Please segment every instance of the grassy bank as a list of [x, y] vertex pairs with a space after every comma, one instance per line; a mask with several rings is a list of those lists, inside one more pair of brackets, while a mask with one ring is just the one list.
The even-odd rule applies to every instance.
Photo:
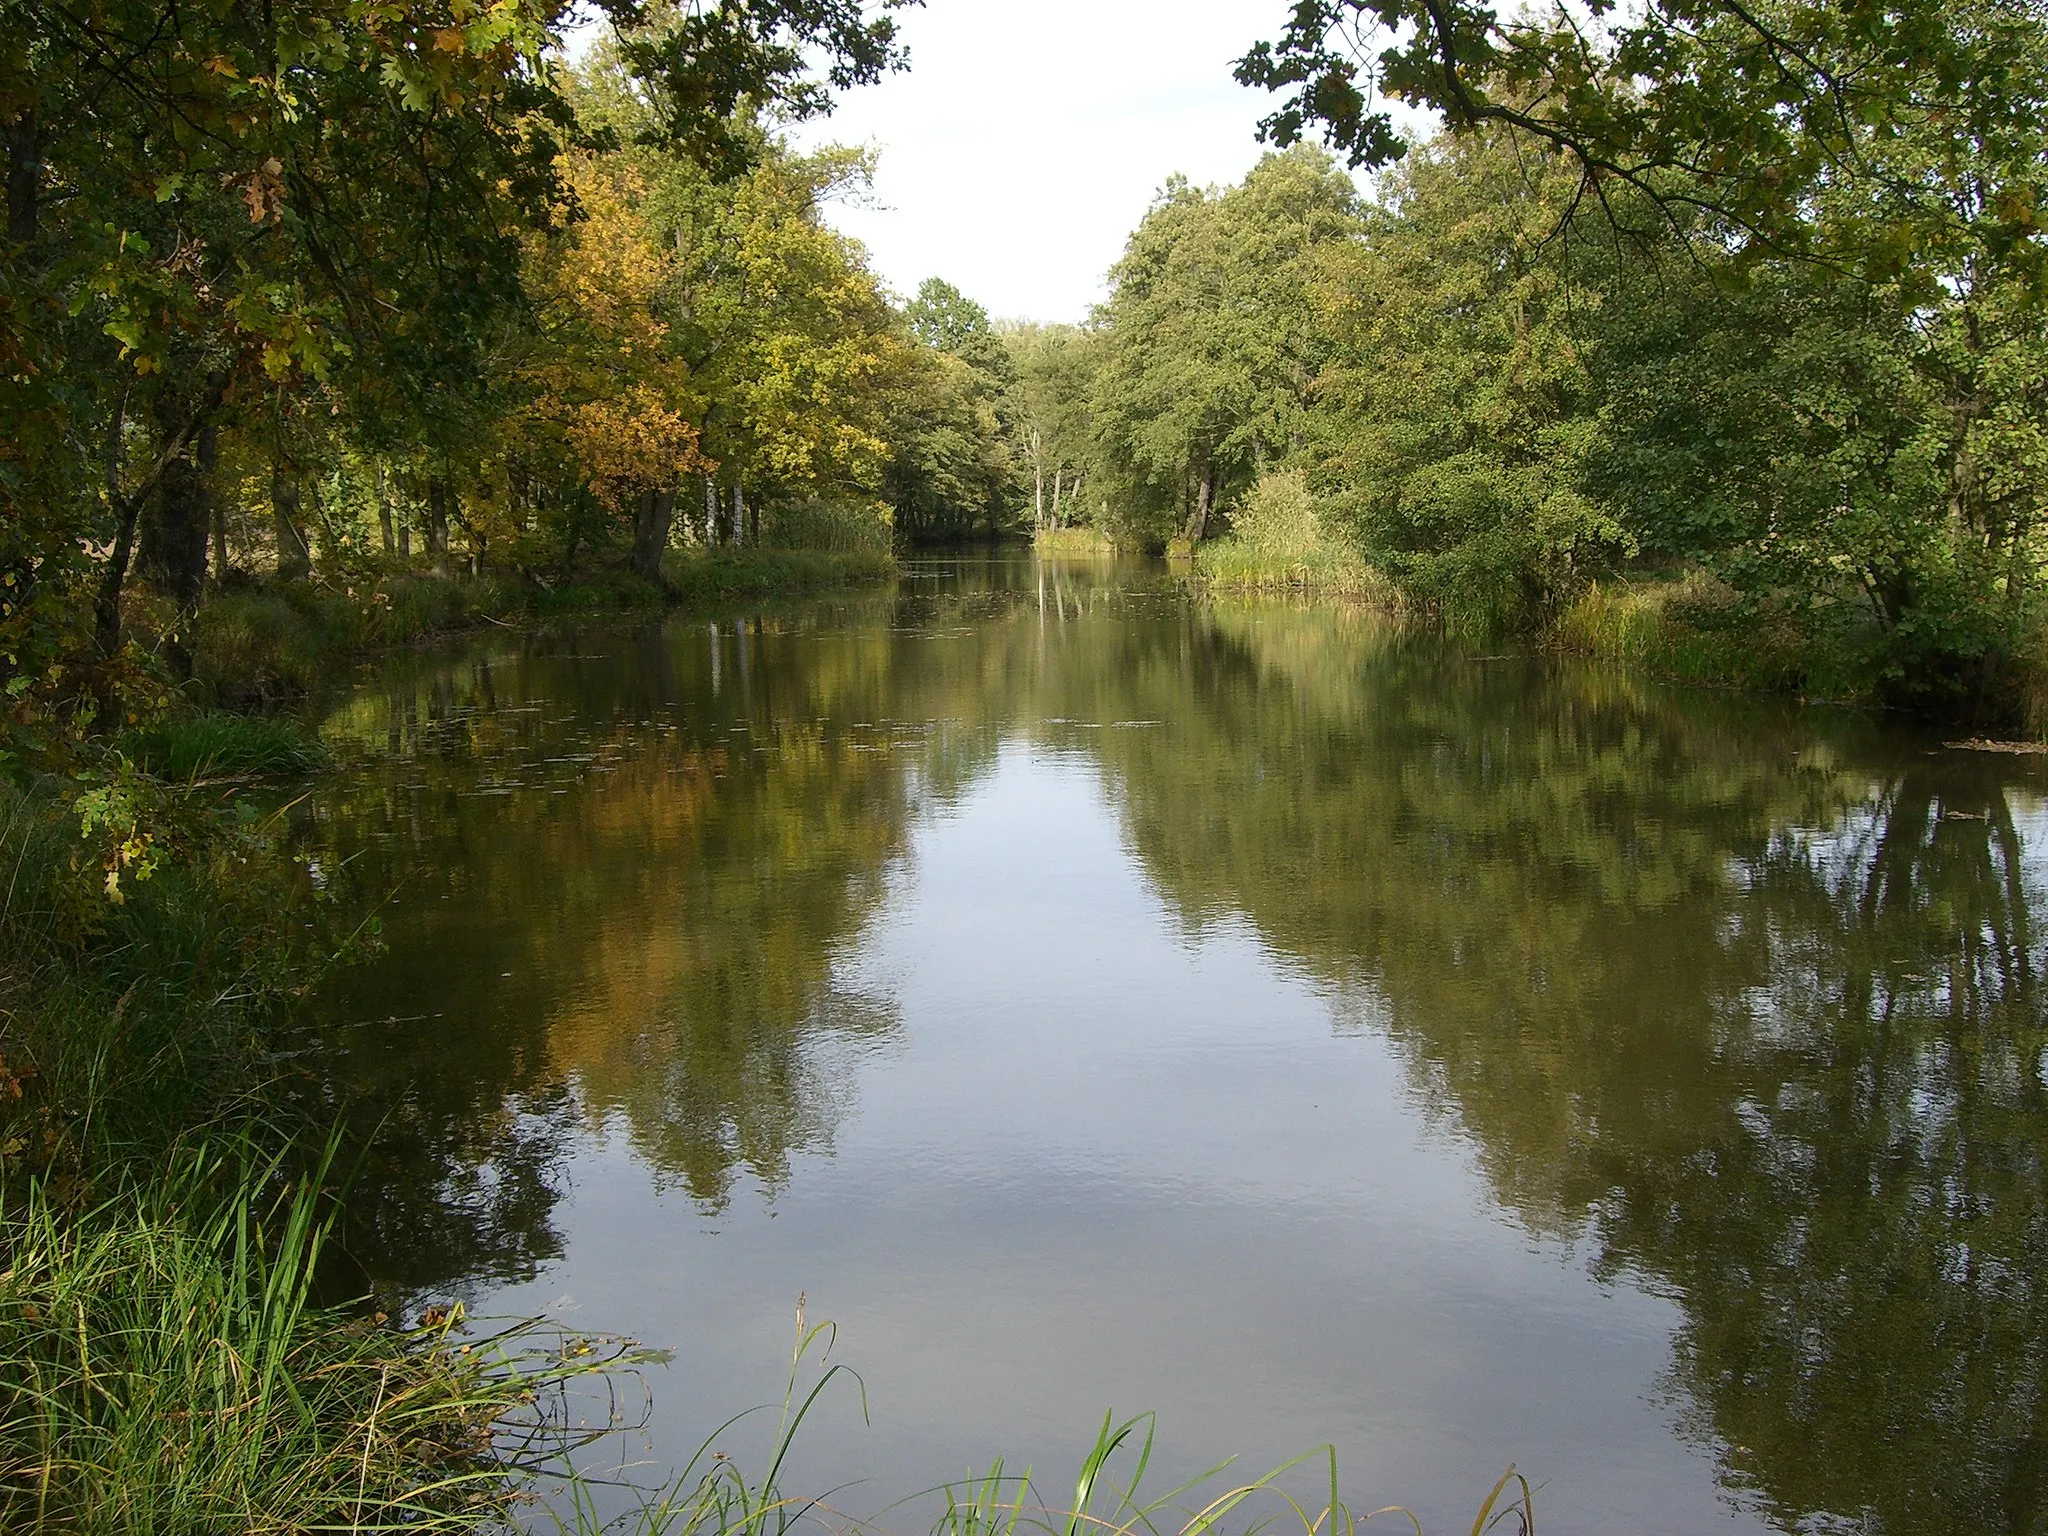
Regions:
[[1720, 594], [1704, 578], [1695, 575], [1673, 579], [1595, 583], [1554, 619], [1540, 637], [1552, 649], [1642, 668], [1682, 681], [1771, 692], [1810, 692], [1823, 697], [1846, 697], [1855, 691], [1850, 679], [1819, 663], [1794, 633], [1762, 626], [1739, 627], [1724, 620], [1726, 609]]
[[1349, 539], [1332, 526], [1300, 473], [1264, 475], [1232, 515], [1231, 536], [1198, 547], [1190, 553], [1195, 575], [1208, 586], [1224, 591], [1318, 593], [1373, 605], [1396, 614], [1410, 607], [1396, 583], [1361, 557]]
[[[411, 644], [489, 624], [512, 624], [577, 615], [659, 610], [664, 604], [692, 604], [818, 591], [887, 578], [896, 568], [888, 553], [765, 549], [672, 552], [663, 565], [666, 591], [620, 571], [570, 584], [553, 585], [506, 576], [436, 578], [408, 571], [366, 571], [346, 580], [251, 585], [217, 594], [198, 611], [189, 639], [194, 679], [204, 700], [226, 709], [259, 709], [309, 694], [351, 656], [378, 648]], [[136, 615], [136, 632], [151, 640], [170, 629], [169, 617], [142, 609]]]
[[[106, 827], [84, 812], [94, 794], [0, 786], [0, 1523], [0, 1530], [99, 1533], [477, 1529], [506, 1515], [530, 1478], [574, 1446], [546, 1411], [550, 1395], [605, 1354], [567, 1352], [530, 1329], [483, 1340], [460, 1337], [450, 1313], [431, 1313], [406, 1325], [359, 1308], [315, 1304], [335, 1202], [327, 1180], [334, 1148], [299, 1118], [271, 1044], [276, 1020], [334, 947], [316, 920], [317, 893], [258, 818], [219, 812], [220, 780], [194, 791], [127, 773]], [[147, 874], [120, 853], [141, 843], [161, 855]], [[109, 859], [130, 877], [117, 888], [103, 878]]]
[[[1726, 592], [1700, 572], [1662, 579], [1594, 583], [1554, 619], [1540, 636], [1543, 643], [1561, 651], [1642, 668], [1679, 680], [1716, 686], [1792, 694], [1811, 699], [1868, 704], [1887, 702], [1887, 681], [1856, 634], [1814, 637], [1781, 620], [1775, 623], [1735, 608]], [[1958, 690], [1959, 707], [1935, 710], [1973, 726], [2048, 740], [2048, 627], [2040, 627], [2019, 654], [1968, 691]]]

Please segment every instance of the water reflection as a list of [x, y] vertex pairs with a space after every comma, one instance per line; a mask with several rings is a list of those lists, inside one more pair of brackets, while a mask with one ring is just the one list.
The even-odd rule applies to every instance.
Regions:
[[1417, 1108], [1467, 1142], [1496, 1202], [1532, 1233], [1582, 1251], [1595, 1275], [1670, 1295], [1680, 1310], [1669, 1370], [1688, 1431], [1717, 1454], [1730, 1495], [1787, 1526], [1819, 1520], [1897, 1532], [2040, 1529], [2048, 1327], [2039, 1272], [2048, 1237], [2040, 1143], [2048, 1121], [2048, 1041], [2039, 989], [2048, 813], [2028, 765], [1942, 752], [1894, 727], [1660, 687], [1558, 662], [1461, 656], [1358, 615], [1268, 604], [1189, 603], [1158, 577], [1026, 562], [781, 615], [539, 639], [396, 667], [331, 722], [354, 763], [318, 803], [316, 837], [360, 893], [392, 891], [378, 964], [343, 977], [322, 1008], [322, 1050], [349, 1115], [387, 1126], [350, 1242], [385, 1282], [402, 1288], [527, 1274], [558, 1253], [556, 1157], [576, 1137], [621, 1136], [653, 1175], [717, 1212], [747, 1178], [773, 1196], [854, 1111], [862, 1049], [904, 1050], [896, 996], [848, 963], [914, 884], [913, 831], [986, 781], [1006, 743], [1095, 772], [1147, 877], [1189, 933], [1249, 922], [1266, 949], [1326, 992], [1339, 1028], [1373, 1031], [1401, 1052]]

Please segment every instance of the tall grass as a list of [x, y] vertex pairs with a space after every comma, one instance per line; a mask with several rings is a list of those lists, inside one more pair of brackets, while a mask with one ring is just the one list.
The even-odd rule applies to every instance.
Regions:
[[1233, 538], [1202, 546], [1195, 556], [1195, 572], [1217, 590], [1293, 592], [1340, 597], [1397, 613], [1406, 611], [1408, 603], [1397, 585], [1381, 571], [1348, 552], [1318, 548], [1284, 550], [1256, 547]]
[[115, 1536], [141, 1532], [465, 1531], [501, 1520], [534, 1477], [560, 1467], [580, 1437], [535, 1406], [564, 1383], [616, 1358], [516, 1329], [481, 1341], [461, 1334], [459, 1310], [431, 1311], [411, 1328], [311, 1300], [331, 1210], [314, 1177], [282, 1182], [280, 1163], [228, 1165], [219, 1151], [183, 1156], [169, 1172], [80, 1211], [65, 1210], [38, 1183], [4, 1225], [7, 1266], [0, 1274], [0, 1528]]
[[1554, 620], [1545, 637], [1555, 649], [1639, 667], [1684, 681], [1789, 693], [1804, 689], [1830, 695], [1851, 691], [1845, 679], [1833, 676], [1810, 645], [1803, 645], [1797, 636], [1749, 626], [1740, 629], [1725, 621], [1729, 596], [1701, 572], [1676, 578], [1643, 582], [1617, 581], [1593, 584]]
[[1308, 592], [1341, 597], [1399, 613], [1407, 606], [1398, 585], [1363, 558], [1349, 539], [1326, 518], [1299, 472], [1264, 474], [1232, 515], [1231, 536], [1199, 548], [1193, 555], [1196, 572], [1210, 587], [1223, 590]]
[[853, 498], [818, 497], [775, 505], [767, 510], [762, 535], [765, 545], [774, 550], [888, 556], [893, 548], [893, 513], [883, 502]]
[[297, 721], [285, 716], [249, 716], [216, 711], [198, 711], [167, 719], [133, 743], [138, 764], [161, 778], [179, 782], [225, 778], [286, 778], [308, 775], [327, 765], [331, 755], [315, 736]]
[[817, 591], [854, 583], [884, 580], [895, 573], [895, 561], [886, 547], [860, 550], [830, 551], [814, 549], [717, 549], [670, 553], [662, 570], [674, 598], [688, 603]]
[[1117, 546], [1107, 534], [1091, 526], [1040, 529], [1034, 534], [1033, 545], [1040, 553], [1067, 555], [1111, 555], [1117, 553]]

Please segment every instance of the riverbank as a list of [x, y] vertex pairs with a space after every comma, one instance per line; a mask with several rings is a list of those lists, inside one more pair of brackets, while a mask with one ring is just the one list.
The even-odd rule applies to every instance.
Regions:
[[[1786, 624], [1738, 623], [1729, 618], [1728, 596], [1699, 572], [1644, 579], [1595, 582], [1527, 638], [1537, 647], [1625, 666], [1684, 683], [1863, 705], [1886, 704], [1883, 678], [1845, 645], [1821, 644]], [[1207, 589], [1228, 592], [1282, 592], [1361, 603], [1393, 615], [1422, 616], [1391, 579], [1355, 556], [1316, 547], [1305, 554], [1277, 552], [1227, 538], [1202, 547], [1192, 560], [1193, 574]], [[2025, 653], [1953, 713], [1959, 722], [2017, 732], [2030, 739], [2048, 740], [2048, 630], [2041, 630]]]
[[[761, 549], [672, 552], [663, 564], [664, 588], [619, 571], [560, 585], [503, 575], [434, 577], [409, 570], [369, 571], [326, 581], [249, 585], [220, 593], [198, 610], [189, 651], [200, 702], [231, 710], [260, 710], [310, 693], [351, 657], [382, 648], [417, 644], [464, 630], [577, 616], [658, 611], [664, 607], [808, 593], [888, 578], [897, 568], [889, 553]], [[168, 619], [143, 611], [138, 629], [151, 640], [168, 630]]]
[[331, 1248], [338, 1148], [316, 1122], [318, 1096], [274, 1053], [276, 1023], [326, 964], [352, 946], [322, 929], [318, 886], [273, 835], [276, 818], [242, 810], [236, 786], [219, 778], [184, 788], [129, 772], [78, 794], [0, 786], [0, 858], [9, 872], [0, 917], [0, 1524], [13, 1531], [482, 1529], [508, 1514], [532, 1474], [559, 1460], [574, 1438], [552, 1433], [544, 1410], [551, 1393], [619, 1350], [568, 1351], [533, 1329], [471, 1339], [448, 1308], [402, 1320], [318, 1299], [341, 1264]]

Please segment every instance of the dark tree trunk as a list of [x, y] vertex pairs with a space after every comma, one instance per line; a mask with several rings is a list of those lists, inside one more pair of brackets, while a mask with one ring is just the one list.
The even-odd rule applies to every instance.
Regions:
[[41, 184], [43, 168], [40, 137], [36, 115], [32, 109], [21, 112], [8, 126], [4, 135], [7, 160], [7, 228], [9, 241], [18, 245], [26, 245], [34, 241], [38, 233]]
[[[174, 601], [181, 618], [189, 618], [198, 608], [205, 582], [211, 517], [211, 477], [216, 457], [216, 427], [208, 421], [196, 428], [187, 447], [165, 463], [140, 517], [140, 566], [144, 575]], [[165, 651], [174, 676], [181, 681], [191, 676], [192, 662], [180, 623], [165, 640]], [[189, 419], [165, 390], [154, 403], [160, 431], [167, 439], [186, 426]]]
[[450, 574], [448, 551], [450, 489], [446, 480], [438, 478], [430, 481], [427, 488], [425, 533], [427, 548], [435, 575], [445, 577]]
[[142, 573], [187, 612], [197, 607], [205, 579], [211, 518], [211, 477], [215, 456], [215, 427], [209, 420], [192, 429], [191, 416], [198, 407], [186, 394], [166, 384], [151, 403], [160, 437], [167, 445], [183, 433], [188, 444], [165, 463], [141, 517], [139, 565]]
[[639, 577], [657, 586], [667, 586], [660, 566], [670, 538], [676, 494], [672, 489], [642, 494], [635, 507], [632, 567]]
[[284, 465], [275, 465], [271, 481], [271, 496], [277, 555], [276, 572], [280, 580], [290, 582], [305, 581], [310, 573], [310, 552], [302, 519], [301, 487], [295, 476]]
[[98, 647], [103, 655], [111, 655], [119, 648], [121, 623], [120, 607], [122, 593], [132, 554], [140, 501], [131, 499], [126, 505], [125, 514], [117, 530], [114, 546], [95, 599], [95, 634]]

